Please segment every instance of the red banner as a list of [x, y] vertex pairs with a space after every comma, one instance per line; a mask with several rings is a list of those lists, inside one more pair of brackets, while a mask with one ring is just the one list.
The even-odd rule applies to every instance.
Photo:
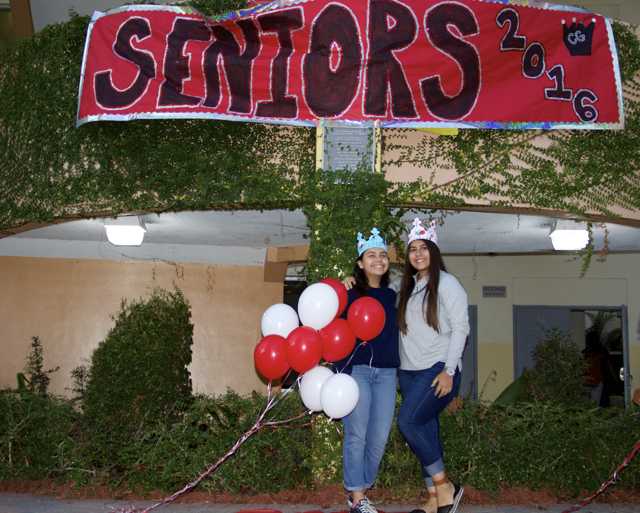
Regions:
[[313, 125], [323, 119], [353, 124], [407, 127], [554, 128], [620, 128], [623, 123], [622, 95], [617, 55], [610, 22], [604, 17], [573, 8], [554, 6], [547, 9], [482, 0], [341, 0], [278, 0], [216, 18], [207, 18], [187, 8], [164, 6], [129, 6], [94, 15], [87, 36], [80, 89], [78, 125], [89, 121], [161, 118], [209, 118], [289, 124]]

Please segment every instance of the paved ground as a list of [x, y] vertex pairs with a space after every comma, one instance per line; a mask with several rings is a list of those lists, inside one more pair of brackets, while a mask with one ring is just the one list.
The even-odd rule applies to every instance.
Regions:
[[[121, 509], [133, 506], [139, 507], [152, 504], [151, 502], [135, 502], [100, 500], [61, 500], [56, 498], [21, 494], [0, 493], [0, 513], [114, 513]], [[260, 505], [219, 504], [201, 503], [199, 504], [179, 504], [163, 506], [153, 511], [160, 513], [324, 513], [339, 513], [334, 509], [323, 509], [319, 506], [311, 504], [289, 505], [266, 504]], [[534, 505], [528, 506], [483, 506], [462, 504], [459, 513], [560, 513], [571, 506], [568, 504], [543, 507]], [[610, 505], [599, 504], [585, 507], [581, 512], [586, 513], [640, 513], [640, 504]], [[395, 513], [408, 512], [412, 507], [391, 504], [380, 505], [379, 509], [387, 513]]]

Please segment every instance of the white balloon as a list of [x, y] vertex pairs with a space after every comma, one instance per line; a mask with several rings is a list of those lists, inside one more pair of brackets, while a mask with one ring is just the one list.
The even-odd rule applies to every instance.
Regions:
[[322, 329], [334, 319], [338, 311], [339, 303], [338, 295], [332, 287], [325, 283], [316, 283], [307, 287], [302, 293], [298, 302], [298, 311], [302, 324], [318, 330]]
[[281, 303], [270, 306], [263, 314], [261, 324], [261, 329], [263, 336], [271, 335], [275, 334], [286, 338], [295, 328], [299, 326], [299, 320], [296, 311], [288, 305]]
[[326, 367], [322, 366], [317, 366], [303, 374], [300, 384], [299, 393], [304, 404], [310, 411], [322, 411], [321, 396], [321, 390], [324, 384], [330, 377], [334, 375], [333, 371]]
[[330, 377], [324, 382], [321, 392], [321, 400], [322, 408], [326, 415], [333, 419], [339, 419], [351, 413], [357, 404], [359, 397], [359, 388], [357, 383], [349, 374], [339, 373]]

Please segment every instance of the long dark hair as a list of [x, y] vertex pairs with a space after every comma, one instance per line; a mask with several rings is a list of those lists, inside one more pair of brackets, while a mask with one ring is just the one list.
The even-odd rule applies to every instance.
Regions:
[[[422, 299], [424, 319], [429, 326], [439, 333], [439, 324], [437, 308], [438, 302], [438, 290], [441, 270], [446, 272], [446, 268], [438, 246], [430, 240], [424, 240], [427, 246], [429, 253], [429, 259], [428, 282]], [[397, 317], [398, 325], [402, 333], [406, 334], [407, 330], [406, 313], [407, 304], [413, 292], [415, 285], [414, 275], [418, 272], [412, 265], [409, 259], [409, 251], [407, 247], [407, 252], [405, 257], [404, 270], [400, 291], [400, 296]]]
[[[367, 295], [367, 291], [371, 288], [368, 281], [367, 277], [364, 271], [358, 264], [362, 259], [364, 253], [355, 260], [354, 264], [353, 275], [355, 278], [356, 282], [354, 286], [357, 291], [360, 295]], [[381, 276], [380, 285], [381, 288], [386, 288], [389, 283], [389, 269]]]

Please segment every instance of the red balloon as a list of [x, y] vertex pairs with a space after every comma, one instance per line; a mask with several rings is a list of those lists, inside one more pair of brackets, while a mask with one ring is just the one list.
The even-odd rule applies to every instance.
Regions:
[[337, 312], [336, 317], [339, 317], [344, 311], [347, 305], [348, 301], [348, 295], [346, 287], [338, 280], [334, 278], [325, 278], [319, 281], [322, 283], [325, 283], [329, 285], [334, 289], [338, 296], [339, 302], [339, 307]]
[[300, 326], [292, 331], [286, 339], [286, 352], [289, 365], [298, 373], [303, 373], [318, 365], [322, 354], [322, 343], [318, 331], [308, 326]]
[[254, 352], [254, 360], [257, 371], [265, 378], [271, 380], [277, 380], [284, 376], [290, 368], [286, 355], [286, 341], [283, 337], [276, 335], [268, 335], [261, 340], [256, 346]]
[[348, 323], [356, 337], [364, 341], [370, 341], [379, 335], [383, 330], [386, 318], [385, 312], [381, 303], [373, 298], [366, 296], [357, 299], [350, 306], [347, 316]]
[[355, 336], [348, 323], [345, 319], [338, 318], [333, 320], [330, 324], [320, 330], [320, 335], [322, 342], [322, 358], [328, 362], [336, 362], [348, 356], [353, 350], [355, 346]]

